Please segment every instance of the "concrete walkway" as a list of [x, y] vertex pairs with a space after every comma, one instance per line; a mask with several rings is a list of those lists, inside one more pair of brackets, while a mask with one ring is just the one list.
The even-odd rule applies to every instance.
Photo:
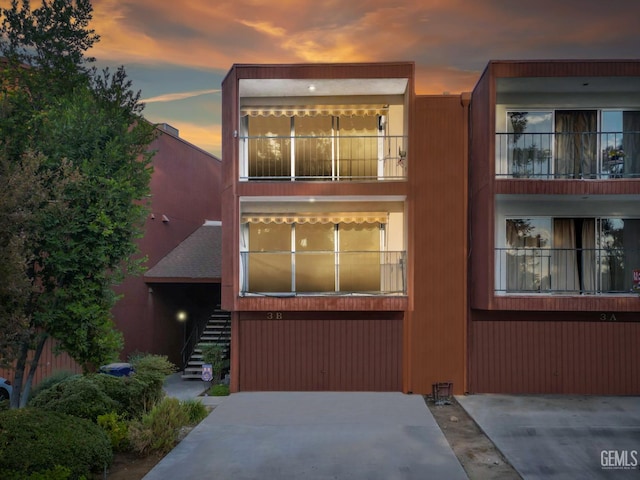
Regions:
[[269, 479], [285, 480], [344, 479], [380, 480], [437, 478], [451, 480], [468, 478], [420, 395], [406, 395], [399, 393], [269, 392], [249, 393], [242, 392], [227, 397], [171, 452], [145, 476], [145, 480], [214, 478], [218, 480]]
[[525, 480], [536, 479], [555, 480], [640, 478], [640, 398], [563, 395], [510, 395], [485, 394], [455, 397]]

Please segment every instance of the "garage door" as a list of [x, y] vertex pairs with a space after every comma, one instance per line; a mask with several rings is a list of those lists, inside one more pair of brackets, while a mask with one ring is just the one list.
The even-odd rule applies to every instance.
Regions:
[[270, 314], [244, 316], [240, 315], [237, 341], [239, 376], [239, 390], [247, 391], [400, 391], [402, 383], [401, 373], [402, 369], [402, 313], [389, 313], [345, 314], [335, 318], [314, 318], [308, 313], [296, 315], [288, 311], [286, 320]]

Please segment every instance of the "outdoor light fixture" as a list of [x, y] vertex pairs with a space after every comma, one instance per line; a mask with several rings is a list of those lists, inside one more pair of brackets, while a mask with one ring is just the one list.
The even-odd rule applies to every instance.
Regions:
[[188, 316], [186, 311], [182, 310], [181, 310], [176, 313], [176, 318], [179, 322], [183, 322], [187, 320]]

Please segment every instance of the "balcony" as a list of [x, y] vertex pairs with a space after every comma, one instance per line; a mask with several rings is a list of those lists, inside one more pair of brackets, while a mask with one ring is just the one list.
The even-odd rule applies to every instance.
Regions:
[[496, 178], [556, 179], [603, 179], [640, 178], [640, 131], [625, 131], [621, 132], [506, 133], [496, 133]]
[[495, 248], [496, 271], [495, 294], [518, 294], [522, 295], [541, 294], [593, 295], [629, 294], [636, 292], [640, 281], [640, 249], [631, 249], [609, 248], [594, 249], [530, 248]]
[[241, 253], [241, 269], [240, 296], [255, 295], [279, 297], [285, 297], [301, 295], [312, 296], [345, 296], [349, 295], [372, 296], [399, 296], [406, 295], [406, 254], [402, 251], [351, 251], [347, 252], [313, 251], [298, 252], [282, 251], [262, 252], [250, 251]]
[[239, 138], [242, 164], [240, 180], [249, 181], [351, 181], [407, 180], [407, 137], [398, 135], [368, 135], [366, 136], [247, 136]]

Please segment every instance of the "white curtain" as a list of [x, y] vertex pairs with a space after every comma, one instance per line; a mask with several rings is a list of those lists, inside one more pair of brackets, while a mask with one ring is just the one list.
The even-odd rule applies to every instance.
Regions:
[[595, 228], [595, 219], [584, 219], [582, 225], [582, 291], [586, 293], [595, 293], [596, 289], [596, 281]]
[[595, 178], [597, 171], [596, 151], [597, 143], [597, 112], [589, 110], [577, 110], [573, 111], [556, 111], [555, 115], [556, 143], [556, 158], [555, 171], [556, 175], [562, 178]]
[[580, 287], [577, 263], [575, 227], [575, 223], [573, 219], [554, 219], [553, 226], [553, 233], [554, 239], [553, 243], [552, 272], [551, 287], [553, 291], [560, 292], [572, 292], [579, 291]]

